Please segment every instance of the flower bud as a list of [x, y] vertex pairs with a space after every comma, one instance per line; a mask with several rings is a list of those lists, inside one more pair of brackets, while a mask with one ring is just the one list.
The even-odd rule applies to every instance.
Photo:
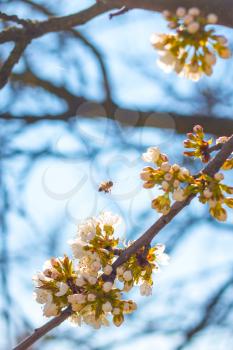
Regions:
[[184, 17], [186, 13], [186, 9], [183, 7], [178, 7], [176, 11], [176, 13], [177, 17], [181, 17], [180, 18]]
[[221, 173], [217, 173], [214, 175], [214, 179], [218, 181], [220, 181], [224, 179], [224, 175]]
[[218, 22], [218, 18], [217, 15], [213, 14], [209, 14], [207, 17], [207, 23], [210, 24], [216, 24]]
[[167, 10], [163, 11], [162, 13], [165, 19], [169, 19], [171, 16], [171, 12]]
[[197, 22], [192, 22], [188, 25], [187, 29], [190, 34], [194, 34], [197, 33], [200, 28], [200, 24]]
[[118, 327], [122, 324], [124, 320], [124, 316], [122, 315], [116, 315], [118, 316], [114, 316], [113, 319], [114, 324]]
[[103, 271], [106, 275], [110, 275], [111, 274], [113, 270], [111, 265], [106, 265], [103, 270]]
[[193, 128], [193, 132], [196, 133], [203, 133], [203, 129], [202, 126], [198, 125], [195, 125]]
[[173, 166], [172, 164], [172, 169], [175, 171], [179, 171], [180, 170], [180, 166], [178, 164], [174, 164]]
[[194, 17], [190, 15], [186, 15], [188, 16], [185, 16], [184, 20], [184, 24], [187, 25], [188, 25], [193, 22], [194, 18]]
[[94, 294], [90, 293], [89, 295], [88, 293], [87, 300], [91, 302], [92, 302], [96, 300], [96, 296]]
[[105, 282], [103, 285], [103, 289], [105, 293], [106, 291], [106, 293], [110, 291], [112, 289], [113, 285], [111, 282]]
[[204, 190], [203, 193], [204, 197], [208, 199], [212, 197], [213, 194], [208, 188]]
[[125, 281], [131, 281], [133, 277], [132, 272], [129, 270], [128, 270], [123, 273], [123, 277]]
[[111, 312], [112, 310], [112, 306], [110, 302], [108, 301], [102, 305], [102, 310], [105, 312]]
[[221, 47], [223, 48], [220, 48], [218, 52], [220, 57], [224, 59], [227, 59], [231, 57], [231, 53], [230, 49], [226, 47]]
[[192, 16], [199, 16], [200, 14], [200, 10], [196, 7], [192, 7], [194, 8], [190, 8], [188, 11], [188, 14]]
[[161, 185], [162, 185], [162, 189], [165, 191], [167, 191], [169, 187], [169, 183], [165, 181], [163, 181]]
[[161, 164], [161, 170], [162, 170], [166, 172], [168, 172], [169, 171], [171, 167], [169, 163], [167, 162], [165, 162]]
[[92, 276], [90, 276], [88, 277], [88, 281], [91, 285], [95, 285], [97, 281], [97, 278]]

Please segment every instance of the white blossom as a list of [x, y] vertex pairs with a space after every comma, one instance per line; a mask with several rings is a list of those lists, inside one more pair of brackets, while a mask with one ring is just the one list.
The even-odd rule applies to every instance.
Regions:
[[52, 281], [52, 279], [46, 276], [41, 272], [38, 273], [32, 277], [33, 282], [35, 283], [37, 287], [39, 287], [43, 286], [43, 281], [50, 282], [48, 281]]
[[76, 326], [76, 325], [81, 326], [81, 316], [75, 313], [73, 313], [68, 319], [71, 323], [71, 325]]
[[157, 61], [157, 63], [161, 69], [163, 69], [164, 72], [169, 73], [172, 71], [176, 63], [176, 58], [170, 51], [164, 50], [163, 51], [159, 51], [160, 58]]
[[43, 304], [52, 302], [52, 295], [49, 291], [44, 289], [36, 288], [34, 294], [35, 299], [39, 304]]
[[181, 17], [181, 18], [185, 16], [186, 12], [186, 9], [183, 7], [178, 7], [176, 11], [176, 15], [179, 17]]
[[88, 293], [87, 300], [91, 302], [92, 302], [96, 300], [96, 296], [94, 294], [90, 293], [89, 295]]
[[47, 260], [46, 260], [43, 265], [43, 270], [52, 269], [53, 268], [51, 263], [51, 259]]
[[90, 218], [82, 222], [78, 227], [78, 236], [80, 236], [81, 240], [85, 241], [83, 242], [88, 242], [92, 240], [95, 236], [96, 234], [96, 230], [97, 222], [95, 218]]
[[212, 197], [213, 194], [208, 188], [204, 190], [203, 193], [204, 197], [207, 198], [207, 199]]
[[125, 271], [125, 267], [124, 266], [120, 266], [118, 267], [117, 267], [116, 271], [119, 276], [123, 275], [124, 271]]
[[126, 270], [123, 274], [123, 277], [125, 281], [131, 281], [133, 277], [132, 272], [130, 270]]
[[111, 274], [113, 270], [111, 265], [106, 265], [103, 270], [104, 274], [109, 275]]
[[69, 287], [66, 283], [62, 282], [58, 282], [57, 285], [57, 286], [59, 289], [59, 290], [56, 294], [55, 292], [55, 296], [59, 297], [65, 295], [69, 288]]
[[179, 180], [175, 179], [173, 183], [174, 188], [178, 188], [180, 184]]
[[194, 16], [199, 16], [200, 15], [200, 11], [197, 7], [193, 7], [188, 10], [189, 15]]
[[218, 22], [218, 18], [217, 15], [213, 14], [209, 14], [207, 17], [207, 22], [210, 24], [216, 24]]
[[164, 40], [166, 39], [166, 35], [164, 34], [159, 34], [153, 33], [151, 36], [150, 41], [151, 43], [154, 47], [155, 48], [160, 50], [164, 48]]
[[165, 245], [161, 244], [157, 244], [156, 247], [155, 254], [156, 258], [156, 262], [161, 265], [167, 265], [169, 263], [169, 259], [170, 259], [168, 255], [165, 252], [164, 254], [165, 249]]
[[181, 176], [189, 176], [190, 175], [190, 171], [186, 168], [185, 167], [181, 167], [179, 173]]
[[167, 191], [169, 187], [169, 183], [167, 181], [163, 181], [161, 185], [162, 185], [162, 189], [165, 191]]
[[56, 304], [51, 302], [47, 302], [49, 303], [46, 303], [43, 309], [43, 315], [47, 317], [57, 316], [58, 314], [58, 308]]
[[82, 304], [86, 302], [86, 296], [84, 294], [78, 293], [76, 294], [70, 295], [68, 296], [68, 300], [71, 304], [75, 303], [74, 304], [78, 303], [76, 304]]
[[173, 195], [173, 199], [176, 201], [183, 201], [186, 197], [184, 193], [184, 190], [180, 188], [178, 188], [174, 190]]
[[105, 302], [102, 306], [102, 310], [105, 312], [111, 312], [112, 310], [112, 306], [110, 302], [109, 301]]
[[81, 276], [77, 278], [75, 284], [79, 287], [81, 287], [86, 283], [82, 276]]
[[194, 18], [191, 14], [189, 14], [185, 16], [184, 19], [184, 24], [187, 25], [188, 25], [193, 22]]
[[151, 162], [156, 163], [159, 158], [160, 154], [160, 149], [157, 147], [150, 147], [148, 148], [146, 153], [143, 153], [142, 158], [145, 162]]
[[161, 165], [161, 170], [166, 171], [164, 172], [168, 172], [170, 170], [171, 166], [168, 162], [163, 162]]
[[111, 227], [115, 228], [121, 223], [121, 219], [120, 216], [114, 214], [108, 211], [107, 212], [103, 212], [99, 215], [98, 220], [99, 223], [103, 226], [113, 226]]
[[83, 249], [85, 245], [85, 244], [86, 243], [81, 240], [77, 238], [77, 239], [72, 240], [68, 241], [68, 244], [71, 246], [72, 252], [75, 258], [79, 259], [83, 257], [85, 254], [84, 250]]
[[103, 288], [104, 292], [108, 292], [112, 289], [113, 285], [111, 282], [106, 282], [103, 284]]

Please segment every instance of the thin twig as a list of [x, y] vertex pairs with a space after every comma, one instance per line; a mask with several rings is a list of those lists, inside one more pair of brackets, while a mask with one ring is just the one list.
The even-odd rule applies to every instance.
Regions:
[[125, 6], [122, 7], [122, 8], [114, 12], [112, 12], [109, 14], [109, 18], [110, 20], [114, 17], [122, 15], [128, 12], [130, 9]]
[[9, 15], [4, 13], [0, 11], [0, 19], [2, 19], [4, 21], [10, 22], [14, 22], [21, 25], [26, 26], [28, 25], [28, 20], [22, 19], [20, 18], [16, 15]]
[[27, 349], [51, 330], [56, 327], [60, 325], [62, 323], [72, 314], [72, 310], [70, 306], [63, 311], [61, 313], [59, 316], [55, 317], [51, 320], [42, 326], [34, 330], [33, 334], [24, 340], [13, 349], [14, 350], [23, 350]]
[[11, 52], [8, 58], [3, 65], [0, 70], [0, 89], [4, 87], [6, 84], [13, 69], [15, 65], [19, 60], [30, 41], [31, 40], [23, 40], [25, 41], [17, 42], [16, 42], [14, 47]]

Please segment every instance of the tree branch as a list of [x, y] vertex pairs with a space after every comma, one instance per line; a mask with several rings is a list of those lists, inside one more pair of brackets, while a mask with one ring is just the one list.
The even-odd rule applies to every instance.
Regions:
[[[195, 198], [195, 194], [191, 194], [188, 198], [181, 202], [175, 202], [171, 208], [170, 212], [166, 215], [161, 216], [149, 229], [130, 246], [126, 250], [122, 251], [118, 258], [112, 265], [113, 271], [110, 276], [103, 275], [100, 277], [106, 280], [111, 280], [115, 278], [116, 268], [126, 262], [131, 256], [137, 252], [140, 248], [148, 246], [156, 235], [184, 208], [189, 205], [191, 201]], [[33, 334], [12, 350], [24, 350], [26, 349], [51, 330], [59, 325], [71, 315], [72, 311], [70, 307], [68, 307], [58, 316], [54, 318], [41, 327], [35, 330]], [[233, 151], [233, 134], [227, 142], [223, 145], [221, 149], [217, 154], [202, 171], [202, 172], [212, 176], [217, 172], [218, 172], [225, 161], [231, 154]]]
[[24, 28], [11, 27], [4, 30], [0, 33], [0, 43], [3, 43], [11, 41], [18, 41], [29, 37], [33, 39], [37, 38], [49, 33], [54, 32], [66, 31], [76, 26], [85, 24], [85, 23], [99, 15], [107, 11], [111, 8], [110, 6], [102, 3], [97, 3], [92, 6], [86, 9], [74, 14], [64, 16], [56, 17], [52, 17], [46, 20], [42, 21], [27, 21], [30, 23], [30, 27]]
[[62, 312], [59, 316], [55, 317], [51, 320], [42, 326], [34, 330], [34, 333], [24, 340], [13, 349], [14, 350], [23, 350], [27, 349], [46, 334], [54, 328], [58, 326], [66, 320], [72, 313], [70, 306], [63, 311]]
[[[53, 94], [57, 97], [62, 99], [66, 102], [68, 107], [65, 112], [57, 114], [46, 114], [41, 116], [25, 115], [13, 115], [7, 112], [0, 114], [0, 120], [11, 121], [9, 120], [22, 121], [27, 124], [32, 124], [43, 121], [54, 121], [69, 122], [75, 118], [80, 117], [92, 119], [96, 118], [96, 116], [109, 119], [118, 122], [123, 126], [130, 127], [151, 127], [168, 130], [173, 130], [179, 134], [184, 134], [192, 130], [193, 126], [198, 124], [203, 126], [204, 130], [208, 133], [218, 136], [230, 136], [233, 131], [233, 120], [229, 118], [219, 118], [214, 116], [188, 115], [180, 115], [176, 113], [163, 112], [159, 112], [155, 110], [141, 111], [140, 109], [136, 110], [124, 107], [115, 103], [112, 99], [106, 70], [103, 61], [98, 59], [101, 68], [106, 95], [106, 99], [101, 102], [86, 99], [85, 97], [73, 94], [64, 86], [59, 86], [48, 80], [39, 77], [29, 69], [22, 73], [13, 73], [10, 78], [13, 83], [18, 82], [34, 88], [39, 87]], [[76, 112], [82, 104], [92, 104], [91, 111], [85, 110], [85, 115]], [[101, 53], [92, 51], [97, 57]], [[95, 103], [97, 105], [98, 113], [93, 106]], [[84, 36], [81, 40], [85, 40]], [[77, 39], [79, 34], [76, 34]]]
[[84, 24], [90, 20], [110, 10], [123, 8], [132, 9], [141, 9], [160, 12], [166, 9], [175, 11], [178, 6], [193, 7], [198, 7], [205, 12], [209, 13], [211, 7], [211, 11], [217, 14], [219, 18], [219, 23], [226, 26], [233, 27], [233, 18], [232, 14], [233, 8], [233, 4], [232, 0], [212, 0], [210, 5], [210, 0], [142, 0], [109, 0], [105, 3], [99, 2], [88, 8], [79, 12], [70, 15], [50, 18], [44, 21], [33, 21], [27, 30], [19, 28], [13, 27], [8, 28], [0, 33], [0, 43], [19, 40], [26, 37], [36, 38], [48, 33], [62, 31], [70, 29], [75, 26]]
[[23, 40], [15, 43], [15, 45], [8, 58], [3, 65], [0, 70], [0, 89], [4, 87], [6, 84], [13, 69], [15, 65], [19, 60], [22, 54], [26, 48], [30, 41], [28, 38], [27, 40]]
[[[113, 268], [114, 270], [128, 260], [136, 251], [145, 246], [151, 243], [153, 239], [173, 218], [183, 209], [190, 204], [190, 202], [194, 199], [196, 195], [192, 194], [181, 202], [175, 202], [172, 206], [170, 212], [166, 215], [161, 216], [145, 233], [123, 252], [115, 262], [114, 261]], [[221, 150], [218, 153], [208, 164], [202, 171], [202, 172], [211, 176], [218, 172], [225, 161], [229, 157], [233, 151], [233, 134], [228, 141], [223, 145]]]
[[16, 23], [24, 26], [28, 24], [28, 21], [24, 19], [22, 19], [15, 15], [8, 15], [0, 11], [0, 19], [7, 22], [9, 21], [10, 22], [14, 22]]
[[[233, 131], [233, 120], [229, 118], [223, 118], [211, 117], [196, 115], [180, 115], [173, 113], [162, 113], [155, 111], [147, 112], [143, 111], [143, 112], [131, 109], [125, 109], [121, 106], [117, 105], [113, 102], [112, 109], [112, 115], [107, 114], [100, 115], [100, 108], [98, 108], [98, 117], [105, 118], [119, 122], [124, 127], [151, 127], [162, 130], [173, 130], [178, 134], [184, 134], [190, 131], [194, 125], [199, 124], [203, 126], [206, 132], [218, 136], [230, 136]], [[78, 97], [76, 98], [80, 98], [78, 105], [76, 103], [76, 110], [72, 108], [63, 113], [55, 114], [46, 114], [41, 116], [25, 115], [14, 115], [8, 112], [0, 114], [0, 120], [13, 121], [21, 121], [29, 125], [45, 121], [53, 121], [68, 122], [78, 117], [92, 119], [96, 118], [95, 109], [91, 110], [90, 113], [86, 112], [85, 115], [80, 114], [76, 115], [77, 108], [82, 103], [97, 103], [94, 101], [88, 100], [84, 98]], [[118, 119], [115, 115], [116, 111], [120, 116], [124, 115], [124, 119]], [[105, 106], [105, 102], [98, 104]]]
[[178, 7], [182, 6], [186, 8], [197, 7], [201, 9], [205, 14], [214, 13], [218, 15], [219, 20], [219, 24], [226, 26], [233, 27], [233, 15], [232, 17], [233, 9], [233, 4], [232, 0], [179, 0], [126, 0], [108, 0], [109, 5], [113, 7], [119, 8], [123, 6], [127, 7], [129, 9], [141, 9], [158, 12], [165, 10], [175, 11]]

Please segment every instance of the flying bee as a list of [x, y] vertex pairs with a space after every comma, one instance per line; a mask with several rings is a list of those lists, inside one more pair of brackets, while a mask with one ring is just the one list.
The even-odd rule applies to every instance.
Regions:
[[113, 187], [113, 182], [111, 181], [104, 181], [106, 182], [102, 182], [99, 186], [98, 191], [101, 192], [110, 193], [111, 191], [112, 185]]

